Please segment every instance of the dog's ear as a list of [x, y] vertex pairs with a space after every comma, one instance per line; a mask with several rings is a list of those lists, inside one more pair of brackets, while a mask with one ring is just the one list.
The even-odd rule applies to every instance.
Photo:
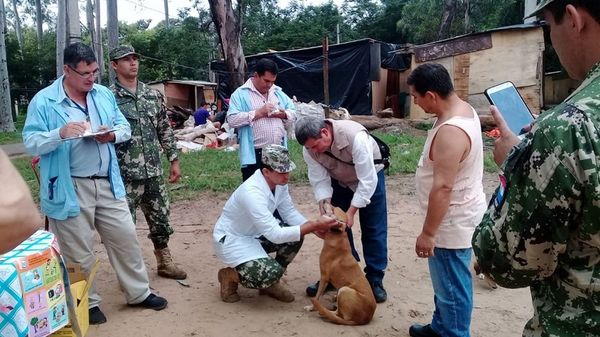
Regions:
[[336, 218], [338, 220], [344, 223], [347, 223], [347, 214], [341, 208], [337, 207], [333, 207], [333, 211]]

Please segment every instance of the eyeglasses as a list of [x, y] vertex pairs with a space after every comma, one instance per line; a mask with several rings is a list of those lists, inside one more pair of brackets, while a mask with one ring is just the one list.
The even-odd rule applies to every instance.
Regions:
[[94, 78], [98, 76], [100, 71], [99, 68], [98, 68], [91, 72], [80, 72], [71, 66], [69, 65], [67, 65], [68, 67], [80, 76], [87, 79], [92, 78]]

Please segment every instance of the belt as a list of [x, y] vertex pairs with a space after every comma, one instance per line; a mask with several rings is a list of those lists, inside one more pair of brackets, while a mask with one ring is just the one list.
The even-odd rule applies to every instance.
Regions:
[[91, 176], [73, 176], [73, 178], [88, 179], [108, 179], [108, 176], [103, 176], [93, 175]]

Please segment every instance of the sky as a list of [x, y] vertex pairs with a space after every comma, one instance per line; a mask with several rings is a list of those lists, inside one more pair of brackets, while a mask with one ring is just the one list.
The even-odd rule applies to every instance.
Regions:
[[[117, 0], [119, 21], [123, 21], [129, 23], [134, 23], [142, 19], [146, 20], [151, 19], [152, 21], [149, 27], [153, 27], [166, 18], [165, 17], [164, 0]], [[169, 6], [169, 18], [178, 18], [178, 10], [187, 7], [191, 7], [193, 0], [168, 0]], [[105, 27], [107, 18], [106, 1], [102, 0], [95, 0], [100, 2], [101, 6], [101, 14], [102, 26]], [[85, 0], [78, 0], [80, 11], [80, 22], [86, 23], [85, 10]], [[296, 0], [306, 5], [319, 5], [325, 3], [331, 0]], [[279, 7], [287, 7], [291, 0], [278, 0]], [[56, 13], [58, 5], [54, 4], [48, 8]], [[345, 0], [333, 0], [339, 7]], [[208, 9], [208, 0], [201, 0], [206, 8]], [[193, 10], [190, 15], [197, 15]], [[34, 24], [32, 21], [27, 24]]]
[[[157, 24], [164, 19], [165, 15], [164, 4], [164, 0], [118, 0], [118, 11], [119, 21], [124, 21], [129, 23], [133, 23], [143, 19], [152, 19], [151, 27]], [[191, 7], [192, 0], [168, 0], [169, 6], [169, 18], [177, 18], [178, 9], [186, 7]], [[306, 5], [316, 5], [325, 3], [329, 0], [301, 0]], [[106, 20], [106, 1], [101, 1], [101, 14], [104, 27]], [[289, 4], [289, 0], [277, 0], [280, 7], [285, 7]], [[208, 8], [208, 0], [202, 0], [205, 4], [205, 8]], [[333, 0], [339, 6], [343, 0]], [[196, 15], [193, 11], [190, 15]]]

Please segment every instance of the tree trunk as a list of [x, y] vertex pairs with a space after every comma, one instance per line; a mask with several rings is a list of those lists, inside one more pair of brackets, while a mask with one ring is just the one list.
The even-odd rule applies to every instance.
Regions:
[[[94, 51], [95, 56], [96, 54], [96, 59], [98, 59], [97, 47], [101, 44], [96, 38], [97, 38], [95, 30], [94, 6], [92, 3], [92, 0], [86, 0], [86, 21], [91, 41], [91, 47]], [[97, 82], [100, 83], [101, 79], [99, 75], [96, 79]], [[98, 65], [98, 66], [100, 70], [100, 65]]]
[[15, 128], [12, 116], [12, 109], [11, 104], [10, 89], [7, 66], [7, 60], [5, 40], [6, 18], [5, 13], [4, 0], [0, 0], [0, 131], [5, 132], [10, 132], [15, 131]]
[[96, 41], [95, 27], [94, 20], [95, 22], [94, 14], [94, 10], [92, 2], [92, 0], [86, 0], [86, 22], [88, 30], [90, 35], [91, 43], [91, 47], [95, 50], [96, 45], [99, 41]]
[[66, 13], [66, 0], [57, 0], [58, 9], [57, 12], [57, 17], [56, 46], [56, 62], [57, 78], [63, 74], [63, 68], [64, 64], [63, 62], [64, 50], [66, 46], [67, 40]]
[[96, 39], [95, 39], [98, 43], [95, 49], [96, 56], [99, 68], [98, 83], [102, 83], [105, 73], [103, 51], [103, 44], [101, 22], [101, 16], [100, 5], [99, 0], [95, 0], [94, 4], [96, 15], [96, 22], [95, 20], [96, 27], [95, 31], [96, 35]]
[[[118, 38], [118, 19], [117, 0], [107, 0], [107, 14], [108, 46], [109, 50], [111, 50], [116, 47], [117, 47], [119, 43]], [[114, 83], [115, 75], [114, 71], [109, 64], [109, 80], [110, 84]]]
[[[42, 54], [43, 30], [43, 17], [41, 4], [41, 0], [35, 0], [35, 18], [36, 22], [37, 44], [37, 55], [41, 60]], [[41, 75], [42, 69], [42, 64], [38, 62], [38, 81], [41, 85], [42, 81], [42, 77]]]
[[443, 6], [442, 17], [439, 31], [438, 32], [438, 38], [439, 40], [450, 37], [450, 30], [453, 19], [456, 13], [457, 4], [456, 3], [457, 0], [443, 0]]
[[165, 18], [166, 29], [167, 27], [168, 29], [170, 24], [169, 21], [168, 0], [164, 0]]
[[469, 34], [470, 32], [470, 0], [464, 0], [465, 4], [465, 8], [464, 25], [464, 32], [465, 34]]
[[41, 51], [42, 47], [43, 31], [43, 20], [42, 13], [41, 0], [35, 0], [36, 16], [35, 14], [36, 19], [36, 23], [38, 47], [38, 51]]
[[68, 38], [67, 40], [69, 44], [82, 41], [81, 36], [81, 31], [79, 15], [78, 0], [67, 0], [67, 12]]
[[21, 22], [17, 7], [17, 0], [12, 0], [12, 4], [14, 17], [14, 21], [15, 31], [20, 52], [22, 53], [23, 47], [23, 39], [21, 26]]
[[230, 74], [230, 85], [232, 91], [242, 85], [245, 81], [246, 63], [240, 39], [241, 33], [242, 18], [241, 14], [242, 0], [238, 1], [238, 13], [234, 13], [231, 0], [209, 0], [209, 4], [213, 22], [218, 33], [221, 45], [225, 63]]

